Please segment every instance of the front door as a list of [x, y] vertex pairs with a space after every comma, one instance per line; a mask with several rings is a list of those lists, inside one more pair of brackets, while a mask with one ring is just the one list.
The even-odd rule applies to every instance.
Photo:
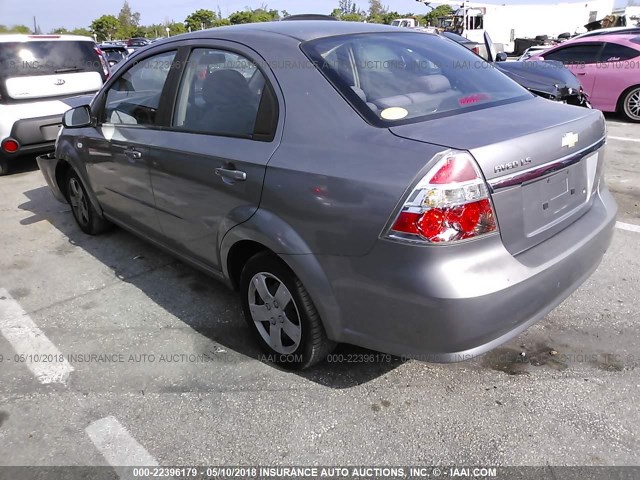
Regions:
[[154, 131], [158, 127], [161, 104], [160, 100], [176, 51], [168, 51], [144, 59], [122, 73], [103, 94], [101, 101], [97, 107], [98, 123], [86, 139], [87, 172], [101, 204], [105, 212], [144, 232], [158, 232], [160, 228], [155, 208], [149, 172], [149, 143]]

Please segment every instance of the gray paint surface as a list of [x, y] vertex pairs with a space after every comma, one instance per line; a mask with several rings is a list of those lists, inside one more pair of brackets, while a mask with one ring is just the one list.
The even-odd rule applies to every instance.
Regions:
[[[58, 145], [58, 155], [88, 174], [84, 181], [96, 192], [94, 200], [111, 218], [204, 269], [228, 279], [227, 255], [236, 241], [253, 240], [278, 253], [307, 286], [330, 338], [401, 355], [435, 355], [432, 360], [451, 361], [495, 347], [536, 321], [575, 290], [597, 266], [610, 241], [616, 207], [601, 178], [604, 155], [599, 151], [595, 186], [581, 205], [543, 223], [534, 215], [537, 234], [528, 236], [516, 220], [525, 213], [526, 184], [492, 195], [501, 233], [454, 245], [409, 246], [379, 238], [406, 193], [433, 166], [428, 160], [449, 147], [472, 152], [487, 180], [498, 179], [497, 166], [529, 157], [527, 168], [537, 167], [598, 143], [605, 135], [603, 116], [597, 111], [561, 105], [531, 96], [508, 104], [386, 129], [368, 125], [315, 68], [292, 68], [290, 62], [306, 62], [297, 40], [344, 33], [391, 31], [384, 27], [332, 22], [286, 22], [215, 29], [161, 42], [132, 56], [138, 59], [170, 47], [200, 43], [216, 48], [233, 41], [266, 61], [265, 74], [273, 82], [281, 109], [277, 133], [272, 143], [144, 129], [122, 129], [123, 136], [145, 149], [142, 166], [121, 162], [125, 176], [112, 169], [117, 157], [100, 155], [97, 161], [72, 143], [85, 135], [89, 146], [100, 133], [95, 129], [65, 130]], [[243, 184], [225, 185], [213, 172], [223, 162], [239, 163], [250, 179]], [[562, 140], [567, 133], [580, 134], [576, 146], [563, 149]], [[586, 187], [586, 178], [576, 173], [572, 181], [579, 190]]]

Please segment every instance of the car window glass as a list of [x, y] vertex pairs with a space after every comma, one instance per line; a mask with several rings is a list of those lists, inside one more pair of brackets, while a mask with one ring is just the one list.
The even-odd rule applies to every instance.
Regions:
[[588, 64], [597, 63], [598, 59], [598, 54], [602, 44], [574, 44], [543, 55], [545, 60], [554, 60], [559, 61], [565, 64]]
[[603, 62], [612, 62], [623, 61], [631, 59], [640, 56], [640, 51], [621, 45], [613, 43], [606, 43], [601, 58]]
[[155, 125], [157, 120], [156, 115], [159, 107], [161, 94], [172, 65], [176, 51], [164, 53], [142, 60], [126, 71], [112, 84], [107, 93], [102, 121], [106, 123], [133, 125]]
[[303, 43], [302, 47], [313, 63], [356, 109], [374, 124], [386, 125], [390, 122], [413, 120], [419, 120], [431, 115], [445, 115], [458, 110], [484, 108], [502, 102], [528, 98], [528, 93], [521, 87], [494, 69], [468, 49], [440, 36], [403, 32], [403, 33], [347, 35], [323, 38]]
[[187, 63], [179, 89], [173, 122], [174, 127], [194, 132], [245, 137], [253, 134], [259, 105], [265, 84], [265, 80], [261, 72], [251, 60], [232, 52], [209, 49], [194, 49]]

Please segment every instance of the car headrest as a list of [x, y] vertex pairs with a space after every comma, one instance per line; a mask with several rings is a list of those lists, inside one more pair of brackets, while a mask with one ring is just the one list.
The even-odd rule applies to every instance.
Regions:
[[428, 93], [438, 93], [446, 91], [450, 89], [451, 87], [450, 83], [447, 77], [439, 74], [420, 77], [418, 80], [419, 85]]
[[208, 75], [203, 84], [202, 91], [202, 96], [206, 103], [216, 106], [250, 102], [252, 96], [251, 91], [244, 77], [240, 72], [230, 69], [225, 69], [221, 70], [217, 70]]

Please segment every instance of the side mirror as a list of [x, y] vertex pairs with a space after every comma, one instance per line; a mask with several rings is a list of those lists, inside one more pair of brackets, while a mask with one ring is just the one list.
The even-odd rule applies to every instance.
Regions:
[[496, 62], [503, 62], [507, 61], [508, 57], [507, 53], [503, 52], [500, 52], [496, 54]]
[[62, 122], [65, 128], [78, 128], [90, 126], [92, 125], [91, 117], [91, 113], [89, 105], [82, 105], [67, 111], [63, 116]]

